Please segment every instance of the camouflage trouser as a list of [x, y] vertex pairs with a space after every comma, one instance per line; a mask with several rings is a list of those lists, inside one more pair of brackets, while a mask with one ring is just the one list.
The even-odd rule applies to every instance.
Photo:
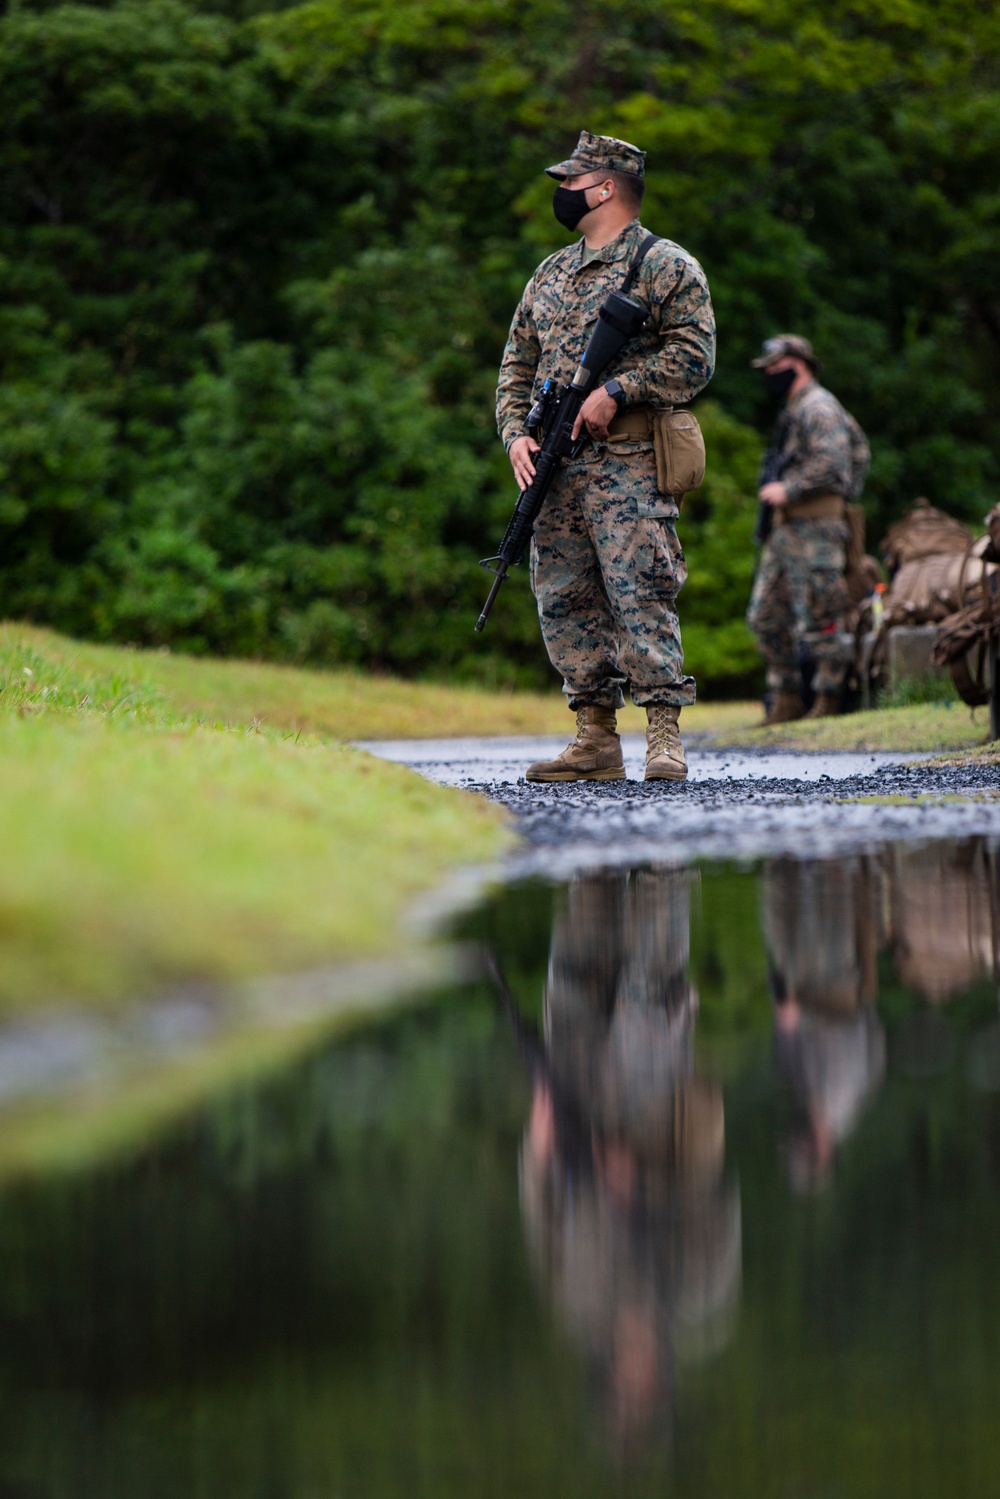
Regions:
[[624, 453], [588, 448], [588, 460], [567, 466], [559, 473], [535, 526], [531, 550], [531, 576], [545, 644], [552, 665], [561, 673], [570, 708], [591, 705], [617, 708], [623, 706], [622, 686], [628, 682], [635, 704], [687, 706], [695, 702], [695, 679], [683, 675], [683, 654], [675, 599], [688, 574], [675, 526], [676, 505], [658, 492], [652, 449]]
[[756, 576], [746, 619], [756, 637], [767, 669], [767, 684], [770, 691], [801, 691], [800, 647], [806, 645], [816, 666], [813, 684], [815, 692], [838, 693], [846, 668], [838, 636], [848, 601], [845, 580], [847, 523], [833, 519], [790, 520], [775, 526], [765, 547]]

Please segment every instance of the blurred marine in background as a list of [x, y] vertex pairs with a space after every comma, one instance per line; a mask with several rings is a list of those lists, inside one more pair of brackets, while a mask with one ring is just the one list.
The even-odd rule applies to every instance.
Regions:
[[[840, 635], [848, 600], [845, 578], [848, 540], [847, 505], [860, 496], [870, 460], [869, 445], [858, 423], [815, 377], [819, 366], [808, 339], [787, 334], [768, 339], [753, 367], [759, 369], [771, 395], [786, 402], [762, 466], [759, 497], [764, 525], [758, 524], [758, 537], [764, 544], [747, 615], [767, 669], [767, 724], [838, 714], [846, 665]], [[803, 697], [803, 666], [812, 671], [813, 703], [807, 714]]]
[[[614, 780], [626, 775], [615, 717], [627, 682], [635, 703], [648, 709], [646, 779], [682, 780], [688, 774], [678, 728], [679, 709], [695, 701], [695, 681], [685, 674], [676, 600], [687, 574], [677, 530], [678, 500], [659, 489], [654, 439], [657, 412], [693, 400], [711, 379], [715, 355], [715, 324], [706, 277], [695, 259], [670, 240], [659, 239], [646, 251], [630, 296], [651, 311], [645, 329], [625, 346], [605, 382], [586, 398], [577, 427], [590, 437], [577, 458], [564, 463], [537, 520], [531, 547], [531, 576], [546, 649], [577, 719], [577, 737], [557, 759], [530, 766], [526, 778], [537, 781]], [[583, 237], [545, 260], [530, 279], [516, 311], [502, 360], [497, 397], [497, 424], [521, 490], [530, 484], [539, 445], [527, 431], [527, 419], [546, 379], [570, 381], [607, 294], [619, 290], [648, 236], [638, 219], [644, 187], [644, 152], [627, 142], [583, 131], [571, 157], [545, 170], [559, 183], [552, 203], [557, 220]]]

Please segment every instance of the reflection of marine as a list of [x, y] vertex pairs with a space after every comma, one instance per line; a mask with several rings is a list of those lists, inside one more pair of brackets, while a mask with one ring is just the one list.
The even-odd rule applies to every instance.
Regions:
[[883, 901], [878, 866], [860, 856], [836, 861], [775, 861], [765, 867], [763, 882], [763, 924], [769, 953], [771, 986], [775, 1004], [776, 1065], [794, 1100], [794, 1115], [787, 1142], [790, 1178], [796, 1190], [822, 1184], [830, 1173], [836, 1148], [850, 1133], [882, 1079], [885, 1068], [885, 1037], [874, 1007], [877, 947], [881, 946]]
[[864, 1004], [853, 1014], [836, 1015], [813, 1010], [787, 995], [776, 1007], [776, 1062], [780, 1076], [793, 1095], [795, 1111], [787, 1142], [790, 1181], [797, 1191], [822, 1184], [829, 1174], [837, 1147], [848, 1137], [882, 1080], [885, 1068], [885, 1041], [883, 1029], [873, 1006]]
[[522, 1152], [522, 1201], [528, 1238], [540, 1277], [572, 1335], [586, 1350], [616, 1435], [625, 1441], [653, 1428], [655, 1415], [669, 1411], [675, 1359], [717, 1346], [728, 1330], [740, 1282], [740, 1221], [738, 1191], [723, 1173], [724, 1119], [721, 1090], [694, 1070], [693, 1037], [697, 1000], [688, 977], [689, 878], [685, 873], [652, 871], [636, 875], [585, 877], [572, 883], [554, 931], [546, 992], [544, 1046], [539, 1047], [531, 1117]]
[[861, 1002], [873, 1001], [876, 991], [876, 956], [884, 940], [884, 910], [883, 880], [879, 866], [869, 858], [859, 855], [838, 860], [799, 861], [788, 859], [769, 861], [765, 866], [762, 885], [762, 922], [770, 959], [784, 989], [800, 1001], [828, 1011], [853, 1012]]

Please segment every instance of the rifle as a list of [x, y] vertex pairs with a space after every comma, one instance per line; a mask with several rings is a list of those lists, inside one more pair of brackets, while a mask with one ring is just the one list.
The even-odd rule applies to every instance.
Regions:
[[629, 296], [641, 261], [657, 237], [649, 234], [639, 250], [620, 291], [609, 293], [599, 312], [597, 324], [571, 382], [560, 386], [547, 378], [526, 422], [527, 433], [540, 442], [540, 450], [534, 455], [535, 475], [531, 483], [520, 495], [496, 555], [481, 561], [480, 565], [496, 576], [474, 630], [482, 632], [510, 566], [518, 565], [531, 538], [533, 527], [563, 458], [576, 458], [588, 438], [585, 432], [574, 440], [571, 432], [583, 403], [626, 343], [638, 333], [647, 321], [648, 310]]
[[[783, 412], [776, 425], [771, 446], [765, 452], [762, 458], [758, 478], [758, 490], [768, 483], [780, 481], [790, 460], [790, 456], [784, 456], [781, 450], [788, 423], [787, 413]], [[754, 544], [761, 547], [765, 545], [773, 528], [774, 518], [774, 506], [761, 501], [758, 505], [758, 511], [753, 537]]]

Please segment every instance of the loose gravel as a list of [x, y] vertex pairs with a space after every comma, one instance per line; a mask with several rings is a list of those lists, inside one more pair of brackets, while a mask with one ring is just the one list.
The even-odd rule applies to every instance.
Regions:
[[[928, 767], [905, 757], [688, 749], [692, 775], [685, 783], [646, 783], [635, 777], [623, 782], [538, 785], [511, 773], [537, 757], [538, 741], [482, 740], [407, 747], [383, 745], [368, 747], [411, 764], [431, 778], [472, 789], [509, 808], [525, 841], [514, 861], [517, 873], [537, 872], [563, 879], [582, 866], [659, 861], [679, 863], [702, 858], [748, 860], [774, 856], [831, 857], [893, 841], [1000, 835], [1000, 772], [990, 766]], [[642, 773], [636, 746], [627, 746], [626, 761], [631, 776]]]

